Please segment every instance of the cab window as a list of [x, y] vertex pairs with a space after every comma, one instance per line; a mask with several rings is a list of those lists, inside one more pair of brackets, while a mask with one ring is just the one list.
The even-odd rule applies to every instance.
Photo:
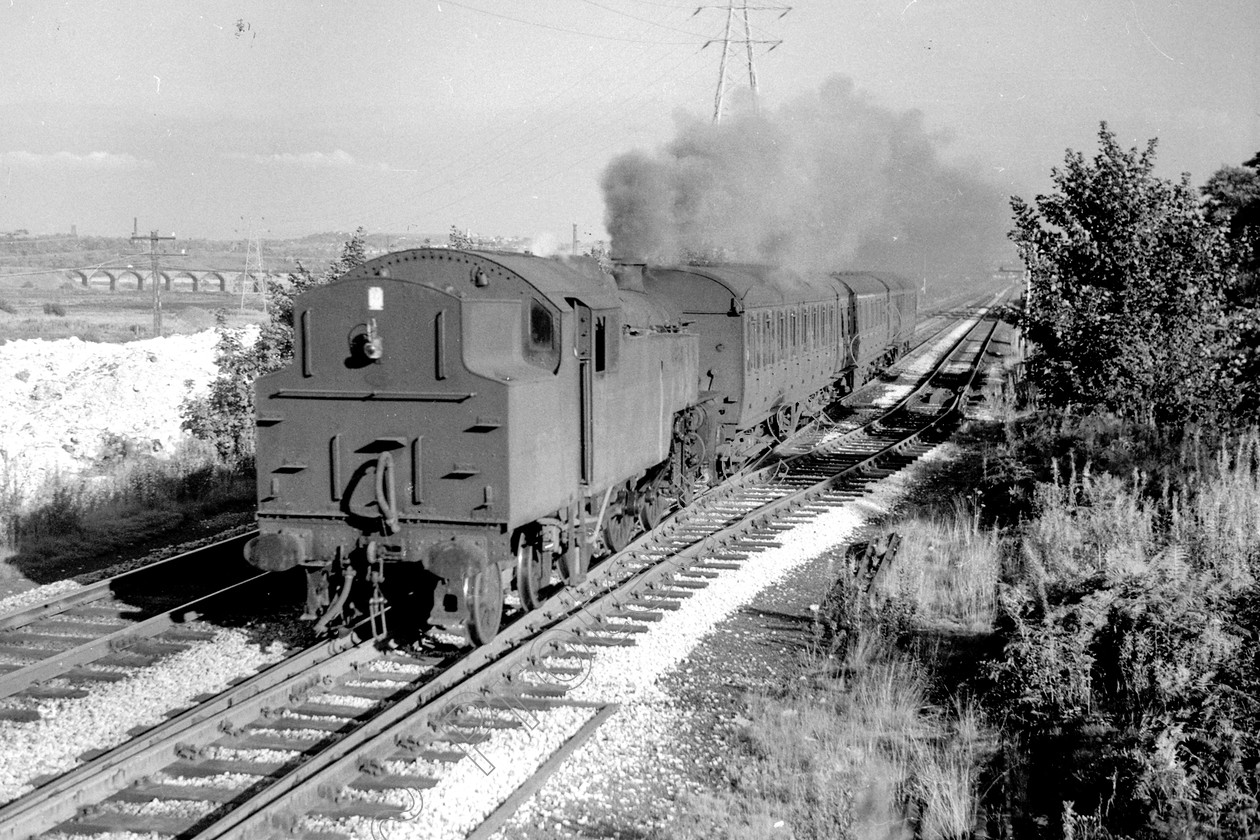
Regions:
[[525, 340], [525, 357], [528, 362], [554, 371], [559, 365], [558, 341], [559, 337], [558, 320], [555, 314], [540, 300], [532, 299], [528, 305], [527, 330]]

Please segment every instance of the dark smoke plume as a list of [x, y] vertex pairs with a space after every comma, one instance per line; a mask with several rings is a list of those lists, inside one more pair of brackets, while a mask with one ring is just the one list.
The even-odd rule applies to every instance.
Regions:
[[896, 271], [911, 277], [956, 277], [977, 273], [1010, 251], [1005, 239], [1009, 219], [1005, 199], [996, 188], [938, 158], [945, 141], [928, 133], [917, 110], [898, 114], [869, 102], [845, 78], [833, 77], [815, 94], [806, 95], [768, 115], [744, 114], [713, 125], [682, 115], [677, 137], [655, 156], [633, 151], [614, 160], [605, 172], [606, 223], [616, 257], [668, 263], [698, 258], [771, 263], [801, 269], [875, 269]]

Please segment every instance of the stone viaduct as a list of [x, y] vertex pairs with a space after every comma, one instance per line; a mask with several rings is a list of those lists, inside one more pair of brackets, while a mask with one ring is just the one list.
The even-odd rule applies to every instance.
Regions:
[[[254, 271], [244, 272], [238, 269], [190, 268], [179, 268], [158, 271], [165, 291], [217, 291], [227, 293], [240, 293], [243, 285], [246, 292], [257, 293], [263, 291], [266, 279], [282, 280], [287, 274]], [[95, 269], [63, 269], [63, 273], [69, 280], [80, 283], [84, 287], [107, 287], [111, 291], [126, 289], [144, 290], [153, 271], [133, 268], [99, 268]]]

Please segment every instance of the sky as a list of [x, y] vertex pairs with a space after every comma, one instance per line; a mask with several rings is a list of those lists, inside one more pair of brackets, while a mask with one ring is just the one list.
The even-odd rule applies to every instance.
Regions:
[[[0, 1], [0, 229], [126, 236], [133, 226], [186, 238], [290, 237], [359, 227], [378, 233], [441, 233], [453, 225], [480, 233], [568, 241], [574, 223], [583, 241], [607, 237], [603, 178], [611, 160], [632, 151], [658, 156], [685, 125], [712, 120], [726, 16], [720, 0], [508, 0], [365, 0], [339, 3], [302, 0], [172, 3], [165, 0]], [[776, 114], [843, 78], [869, 107], [916, 121], [940, 158], [1010, 195], [1043, 192], [1067, 148], [1091, 152], [1104, 119], [1126, 147], [1159, 137], [1158, 172], [1169, 178], [1188, 171], [1196, 184], [1260, 151], [1260, 3], [1255, 0], [894, 0], [791, 0], [791, 11], [750, 11], [762, 111]], [[750, 107], [743, 53], [731, 60], [727, 117]]]

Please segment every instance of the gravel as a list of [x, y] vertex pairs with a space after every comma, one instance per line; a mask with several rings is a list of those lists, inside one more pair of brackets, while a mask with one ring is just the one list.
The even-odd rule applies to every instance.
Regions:
[[62, 580], [40, 586], [0, 599], [0, 616], [15, 612], [57, 595], [64, 594], [82, 588], [82, 584], [69, 580]]
[[219, 630], [212, 640], [201, 641], [146, 668], [138, 669], [120, 682], [88, 684], [88, 697], [69, 699], [46, 699], [37, 703], [41, 718], [31, 722], [0, 721], [0, 803], [32, 790], [31, 781], [40, 775], [66, 772], [81, 763], [80, 756], [86, 751], [111, 747], [126, 741], [130, 729], [160, 723], [168, 711], [191, 705], [199, 694], [223, 691], [233, 679], [250, 675], [260, 668], [283, 658], [277, 645], [264, 652], [240, 630]]

